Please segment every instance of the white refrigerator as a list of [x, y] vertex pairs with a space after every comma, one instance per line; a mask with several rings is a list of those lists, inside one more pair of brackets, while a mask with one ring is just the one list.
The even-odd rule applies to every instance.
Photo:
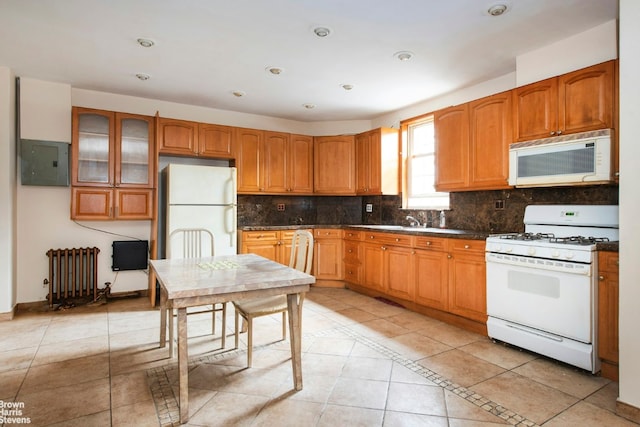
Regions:
[[205, 228], [212, 232], [214, 236], [215, 255], [228, 255], [237, 253], [237, 168], [179, 164], [168, 164], [164, 170], [166, 174], [166, 222], [165, 239], [168, 239], [171, 232], [176, 229], [185, 228]]

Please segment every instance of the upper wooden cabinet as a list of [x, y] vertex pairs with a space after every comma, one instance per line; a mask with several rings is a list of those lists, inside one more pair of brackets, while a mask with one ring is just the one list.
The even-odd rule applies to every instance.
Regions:
[[313, 137], [305, 135], [291, 134], [290, 138], [288, 170], [289, 184], [289, 192], [299, 194], [313, 194], [313, 157], [314, 153], [313, 144]]
[[76, 107], [72, 108], [72, 119], [71, 182], [72, 186], [71, 219], [109, 220], [114, 219], [151, 219], [153, 215], [152, 209], [153, 191], [155, 184], [155, 166], [154, 121], [153, 117]]
[[354, 136], [323, 136], [314, 138], [314, 192], [318, 194], [339, 195], [355, 195], [356, 191], [355, 176], [355, 141]]
[[219, 125], [164, 118], [158, 118], [158, 152], [161, 154], [191, 156], [198, 156], [210, 158], [231, 158], [233, 153], [232, 145], [233, 127]]
[[469, 104], [470, 136], [469, 181], [469, 187], [475, 190], [508, 188], [509, 160], [509, 145], [512, 141], [512, 123], [511, 92], [504, 92], [474, 101]]
[[264, 162], [263, 158], [264, 152], [264, 132], [260, 130], [245, 128], [234, 128], [234, 152], [236, 160], [236, 166], [238, 170], [238, 193], [245, 193], [254, 194], [264, 192]]
[[356, 194], [371, 195], [388, 194], [395, 195], [399, 193], [398, 169], [399, 154], [398, 143], [398, 130], [385, 128], [378, 128], [355, 136], [356, 164]]
[[513, 90], [514, 116], [514, 136], [516, 141], [523, 141], [559, 135], [613, 127], [614, 111], [614, 71], [615, 61], [610, 61], [517, 88]]
[[264, 131], [264, 142], [264, 192], [272, 194], [313, 194], [313, 138], [309, 136], [299, 135], [278, 132]]
[[437, 191], [460, 191], [497, 189], [508, 188], [508, 161], [509, 145], [512, 140], [511, 92], [504, 92], [471, 102], [437, 111], [434, 115], [436, 150], [436, 178], [435, 183]]
[[436, 169], [435, 186], [438, 191], [464, 190], [468, 188], [469, 164], [469, 104], [463, 104], [434, 112], [435, 152], [435, 165]]
[[234, 150], [238, 172], [238, 192], [248, 194], [313, 194], [313, 137], [286, 133], [242, 128], [236, 128], [234, 136]]

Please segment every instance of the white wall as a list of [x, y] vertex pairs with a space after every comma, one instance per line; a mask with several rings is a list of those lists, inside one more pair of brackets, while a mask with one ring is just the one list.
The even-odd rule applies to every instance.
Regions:
[[620, 0], [620, 129], [619, 134], [620, 150], [620, 234], [625, 237], [620, 241], [620, 274], [619, 349], [620, 353], [619, 368], [619, 400], [640, 409], [640, 336], [637, 329], [640, 324], [640, 262], [640, 249], [637, 243], [640, 239], [640, 227], [638, 223], [638, 212], [640, 212], [640, 198], [637, 187], [640, 180], [640, 169], [637, 164], [640, 154], [640, 145], [637, 140], [640, 133], [640, 84], [640, 59], [637, 44], [640, 39], [640, 3], [636, 0]]
[[371, 122], [367, 120], [359, 121], [313, 122], [302, 122], [271, 117], [221, 110], [157, 100], [133, 97], [79, 89], [72, 89], [72, 105], [115, 111], [127, 112], [136, 114], [155, 115], [157, 111], [161, 117], [173, 118], [208, 123], [222, 124], [232, 126], [252, 128], [309, 135], [328, 135], [348, 133], [356, 133], [371, 129]]
[[516, 85], [520, 86], [535, 82], [617, 58], [617, 20], [613, 20], [550, 45], [521, 55], [516, 58], [517, 80]]
[[10, 69], [0, 66], [0, 201], [0, 261], [0, 314], [12, 312], [16, 302], [16, 270], [15, 266], [16, 254], [16, 241], [17, 237], [15, 224], [16, 216], [16, 165], [15, 136], [15, 77]]

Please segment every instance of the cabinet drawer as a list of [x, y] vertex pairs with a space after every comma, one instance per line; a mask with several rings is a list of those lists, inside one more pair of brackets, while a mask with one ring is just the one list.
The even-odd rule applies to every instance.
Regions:
[[415, 247], [421, 249], [431, 250], [438, 251], [446, 251], [446, 240], [443, 238], [437, 238], [425, 236], [421, 236], [416, 238], [415, 243]]
[[383, 245], [387, 245], [400, 246], [410, 247], [414, 245], [414, 240], [413, 236], [407, 235], [396, 234], [388, 233], [383, 233], [367, 232], [365, 236], [364, 240], [369, 243], [379, 243]]
[[314, 232], [314, 237], [317, 238], [342, 238], [342, 230], [340, 229], [315, 229]]
[[472, 253], [483, 254], [485, 250], [485, 241], [483, 240], [452, 239], [448, 239], [449, 241], [449, 250], [454, 251], [466, 251]]
[[344, 243], [344, 258], [345, 262], [351, 262], [355, 263], [359, 262], [360, 256], [360, 245], [358, 242], [346, 241]]
[[364, 235], [364, 232], [360, 231], [349, 230], [345, 230], [343, 236], [344, 240], [354, 240], [361, 241]]
[[242, 241], [250, 241], [271, 240], [278, 240], [278, 231], [256, 231], [254, 232], [243, 232], [242, 237]]

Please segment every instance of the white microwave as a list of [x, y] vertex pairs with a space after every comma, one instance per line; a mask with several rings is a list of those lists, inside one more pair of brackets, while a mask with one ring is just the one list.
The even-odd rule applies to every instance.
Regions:
[[511, 144], [509, 155], [509, 184], [518, 187], [553, 186], [604, 183], [613, 181], [612, 172], [612, 155], [611, 134], [606, 130], [606, 134], [585, 138], [548, 142], [544, 140]]

